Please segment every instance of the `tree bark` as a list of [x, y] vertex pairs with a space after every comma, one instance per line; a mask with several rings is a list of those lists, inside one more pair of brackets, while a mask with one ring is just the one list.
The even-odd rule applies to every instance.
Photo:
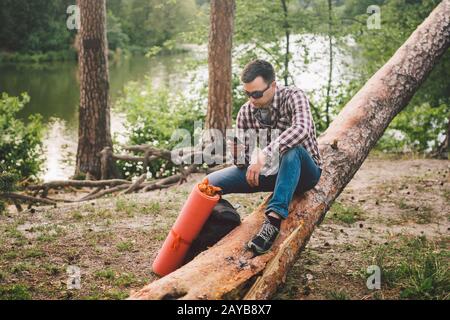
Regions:
[[329, 15], [328, 23], [329, 57], [329, 68], [328, 81], [326, 99], [326, 126], [328, 127], [330, 123], [330, 117], [331, 91], [332, 87], [333, 65], [333, 34], [332, 29], [333, 31], [332, 7], [333, 9], [331, 0], [328, 0], [328, 11]]
[[[105, 0], [77, 0], [80, 10], [79, 51], [79, 66], [80, 94], [78, 144], [75, 175], [85, 174], [96, 179], [101, 178], [101, 159], [100, 152], [106, 147], [112, 148], [112, 142], [110, 130], [109, 80], [108, 61], [108, 50], [106, 34], [106, 7]], [[110, 167], [110, 173], [114, 172], [112, 161]], [[114, 175], [108, 173], [108, 177]]]
[[323, 135], [319, 138], [320, 150], [324, 160], [324, 169], [320, 182], [314, 189], [294, 198], [291, 204], [289, 218], [283, 222], [280, 236], [269, 253], [255, 257], [249, 256], [243, 245], [254, 235], [264, 219], [264, 208], [267, 200], [237, 228], [213, 247], [199, 255], [194, 260], [165, 277], [153, 282], [131, 295], [131, 299], [167, 299], [171, 298], [194, 299], [229, 299], [234, 298], [257, 299], [268, 299], [275, 293], [279, 285], [283, 283], [286, 276], [306, 244], [316, 225], [320, 224], [332, 203], [352, 178], [394, 117], [404, 108], [427, 77], [434, 66], [450, 45], [450, 0], [443, 0], [387, 63], [366, 84], [345, 107]]
[[284, 22], [283, 27], [285, 31], [285, 35], [286, 45], [285, 50], [284, 73], [283, 77], [285, 86], [288, 86], [289, 71], [290, 51], [290, 28], [288, 12], [288, 7], [286, 1], [287, 0], [281, 0], [281, 4], [283, 9], [284, 18]]
[[205, 125], [206, 129], [219, 129], [224, 137], [226, 129], [231, 127], [232, 97], [232, 38], [234, 26], [235, 4], [235, 0], [211, 0], [210, 27], [208, 54], [209, 82], [208, 85], [209, 90], [208, 95], [208, 107]]

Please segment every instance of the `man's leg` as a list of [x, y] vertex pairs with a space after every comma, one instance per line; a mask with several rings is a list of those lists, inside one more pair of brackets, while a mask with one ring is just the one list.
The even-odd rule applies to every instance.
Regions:
[[302, 193], [314, 187], [320, 179], [321, 171], [304, 147], [295, 147], [286, 152], [282, 157], [275, 186], [273, 195], [266, 209], [266, 214], [273, 212], [277, 213], [281, 218], [286, 219], [288, 216], [289, 205], [292, 199], [294, 192], [298, 193]]
[[241, 193], [268, 192], [270, 192], [274, 190], [276, 180], [276, 176], [264, 176], [260, 175], [260, 183], [258, 187], [251, 187], [248, 183], [246, 179], [246, 174], [247, 168], [239, 168], [235, 166], [229, 167], [212, 173], [207, 176], [210, 184], [218, 187], [222, 188], [222, 194]]
[[282, 156], [273, 195], [267, 206], [266, 211], [267, 218], [258, 234], [248, 243], [248, 247], [259, 254], [265, 253], [269, 250], [279, 233], [281, 223], [281, 219], [286, 219], [288, 215], [288, 208], [293, 196], [294, 192], [304, 192], [315, 186], [320, 178], [321, 170], [315, 163], [307, 151], [302, 147], [295, 147], [288, 151]]

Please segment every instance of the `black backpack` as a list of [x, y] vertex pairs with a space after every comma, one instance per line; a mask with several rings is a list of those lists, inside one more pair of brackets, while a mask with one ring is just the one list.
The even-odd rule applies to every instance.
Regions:
[[196, 257], [198, 254], [212, 246], [235, 228], [241, 224], [240, 216], [230, 202], [221, 198], [216, 206], [214, 207], [212, 212], [196, 239], [192, 243], [185, 257], [184, 263], [187, 263]]

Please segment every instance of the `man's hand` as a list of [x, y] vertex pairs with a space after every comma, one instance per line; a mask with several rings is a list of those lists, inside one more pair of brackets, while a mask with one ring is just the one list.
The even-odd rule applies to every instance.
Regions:
[[251, 187], [255, 187], [259, 186], [259, 176], [261, 171], [264, 166], [265, 162], [265, 158], [264, 154], [260, 151], [258, 151], [252, 160], [252, 164], [248, 167], [247, 171], [246, 176], [247, 181]]

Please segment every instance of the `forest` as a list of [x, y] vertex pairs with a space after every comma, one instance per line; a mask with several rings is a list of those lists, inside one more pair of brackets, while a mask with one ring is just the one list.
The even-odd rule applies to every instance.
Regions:
[[[449, 143], [450, 127], [450, 0], [441, 0], [127, 0], [1, 0], [0, 13], [0, 300], [57, 299], [167, 299], [388, 300], [392, 299], [449, 300], [450, 287], [449, 261], [450, 181]], [[317, 149], [323, 162], [320, 180], [310, 191], [294, 195], [274, 246], [266, 254], [251, 256], [242, 246], [258, 231], [275, 190], [222, 195], [239, 215], [239, 225], [220, 236], [202, 253], [162, 278], [152, 270], [179, 220], [184, 205], [207, 175], [213, 178], [233, 166], [224, 136], [240, 127], [243, 107], [256, 100], [242, 76], [250, 61], [265, 60], [274, 67], [276, 88], [300, 88], [307, 98], [317, 140]], [[382, 273], [375, 287], [368, 282]], [[266, 91], [260, 91], [262, 97], [271, 92], [269, 82]], [[68, 280], [78, 280], [75, 288]]]

